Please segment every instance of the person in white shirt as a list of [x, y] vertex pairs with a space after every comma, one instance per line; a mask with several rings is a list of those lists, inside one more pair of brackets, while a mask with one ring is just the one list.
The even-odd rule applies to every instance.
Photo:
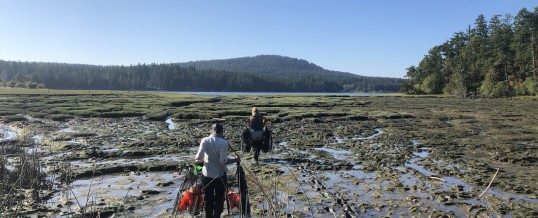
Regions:
[[228, 164], [241, 162], [239, 158], [231, 159], [227, 157], [229, 143], [224, 137], [224, 130], [222, 124], [213, 124], [211, 127], [211, 132], [210, 136], [203, 138], [201, 141], [199, 149], [195, 157], [195, 162], [199, 164], [203, 162], [203, 170], [202, 168], [204, 191], [204, 197], [205, 203], [204, 207], [206, 215], [205, 218], [219, 218], [224, 209], [225, 194], [226, 188], [226, 165]]

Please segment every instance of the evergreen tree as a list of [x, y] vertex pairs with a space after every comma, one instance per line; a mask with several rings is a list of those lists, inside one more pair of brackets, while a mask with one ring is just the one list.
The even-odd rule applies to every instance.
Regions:
[[442, 92], [449, 95], [465, 97], [471, 96], [496, 97], [515, 95], [538, 95], [537, 67], [538, 63], [538, 6], [533, 13], [524, 8], [513, 19], [509, 14], [503, 17], [499, 16], [493, 16], [488, 23], [483, 15], [478, 16], [473, 27], [469, 27], [466, 32], [457, 32], [447, 41], [441, 45], [432, 47], [416, 68], [413, 66], [407, 69], [407, 79], [403, 84], [401, 90], [410, 93], [438, 93]]
[[510, 46], [512, 39], [512, 35], [513, 35], [510, 22], [510, 17], [508, 14], [502, 22], [497, 15], [491, 19], [489, 29], [491, 30], [489, 37], [491, 44], [488, 54], [489, 62], [486, 66], [485, 77], [480, 87], [480, 92], [482, 96], [491, 97], [507, 96], [511, 90], [509, 80], [514, 80], [513, 73], [513, 63], [514, 56]]

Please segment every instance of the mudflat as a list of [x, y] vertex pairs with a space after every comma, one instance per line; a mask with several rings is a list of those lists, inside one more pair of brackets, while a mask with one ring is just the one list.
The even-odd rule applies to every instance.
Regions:
[[[538, 215], [538, 101], [534, 99], [458, 99], [432, 96], [304, 95], [260, 95], [256, 100], [250, 95], [205, 96], [139, 92], [97, 91], [55, 91], [0, 93], [0, 144], [2, 148], [2, 177], [0, 210], [3, 215], [78, 215], [105, 214], [109, 216], [170, 216], [179, 186], [184, 176], [183, 169], [192, 162], [200, 139], [208, 134], [210, 123], [219, 122], [224, 124], [226, 137], [242, 160], [248, 182], [253, 216], [331, 217], [348, 215], [357, 216], [499, 216], [530, 217]], [[258, 107], [270, 121], [267, 127], [273, 132], [273, 151], [260, 155], [260, 164], [255, 165], [251, 154], [241, 152], [241, 131], [246, 127], [243, 122], [252, 107]], [[32, 157], [37, 172], [25, 176], [42, 182], [33, 186], [15, 185], [23, 166]], [[237, 208], [230, 214], [238, 214]]]

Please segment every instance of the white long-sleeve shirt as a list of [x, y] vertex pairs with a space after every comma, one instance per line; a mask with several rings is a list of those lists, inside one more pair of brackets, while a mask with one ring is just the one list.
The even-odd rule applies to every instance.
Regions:
[[204, 165], [202, 170], [202, 174], [207, 177], [213, 178], [217, 178], [222, 177], [225, 173], [226, 167], [226, 163], [228, 160], [227, 154], [228, 150], [228, 141], [213, 134], [208, 137], [202, 138], [199, 149], [194, 160], [203, 161]]

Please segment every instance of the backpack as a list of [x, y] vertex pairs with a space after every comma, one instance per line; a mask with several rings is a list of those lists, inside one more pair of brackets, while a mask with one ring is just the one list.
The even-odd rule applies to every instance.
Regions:
[[250, 128], [255, 131], [263, 131], [264, 126], [263, 121], [263, 116], [251, 116], [250, 121]]

